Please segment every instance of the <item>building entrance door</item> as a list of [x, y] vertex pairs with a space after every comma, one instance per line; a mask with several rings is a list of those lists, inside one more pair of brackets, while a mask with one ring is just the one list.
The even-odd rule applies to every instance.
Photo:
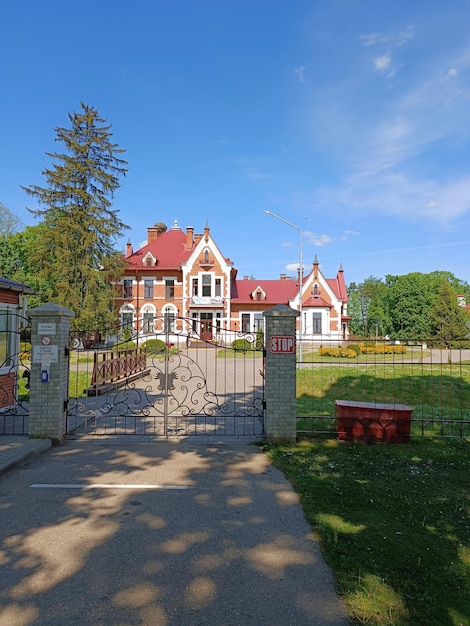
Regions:
[[213, 313], [205, 312], [200, 312], [200, 323], [201, 339], [207, 341], [211, 341], [213, 338]]

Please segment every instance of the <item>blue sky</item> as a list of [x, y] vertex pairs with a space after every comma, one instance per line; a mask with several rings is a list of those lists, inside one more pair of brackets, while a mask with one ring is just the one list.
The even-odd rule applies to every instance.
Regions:
[[52, 164], [45, 152], [62, 148], [55, 140], [54, 127], [68, 125], [68, 113], [80, 110], [80, 100], [93, 107], [112, 125], [114, 141], [126, 150], [129, 171], [115, 197], [115, 207], [131, 229], [117, 244], [122, 250], [129, 236], [135, 248], [145, 239], [147, 227], [158, 221], [203, 230], [206, 219], [222, 252], [233, 260], [241, 275], [274, 279], [287, 270], [294, 274], [299, 262], [299, 232], [262, 212], [266, 209], [295, 224], [302, 231], [304, 266], [309, 269], [316, 253], [325, 276], [333, 277], [342, 263], [347, 284], [371, 276], [447, 270], [470, 283], [470, 37], [470, 0], [393, 0], [133, 0], [11, 0], [2, 5], [0, 132], [3, 159], [0, 171], [0, 201], [26, 224], [36, 223], [24, 207], [35, 205], [19, 186], [45, 183], [41, 171]]

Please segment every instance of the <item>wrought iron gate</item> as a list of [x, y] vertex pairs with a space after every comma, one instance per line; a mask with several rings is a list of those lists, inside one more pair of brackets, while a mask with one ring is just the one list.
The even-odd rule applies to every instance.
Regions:
[[28, 433], [29, 401], [31, 358], [31, 333], [30, 322], [28, 318], [15, 311], [7, 310], [0, 311], [0, 435], [20, 435]]
[[209, 435], [222, 437], [233, 436], [264, 437], [264, 390], [262, 341], [258, 335], [235, 332], [213, 327], [210, 335], [206, 323], [203, 328], [198, 321], [166, 316], [135, 324], [136, 330], [122, 329], [117, 333], [73, 333], [71, 340], [69, 398], [67, 410], [69, 435], [101, 435], [124, 434], [160, 437]]

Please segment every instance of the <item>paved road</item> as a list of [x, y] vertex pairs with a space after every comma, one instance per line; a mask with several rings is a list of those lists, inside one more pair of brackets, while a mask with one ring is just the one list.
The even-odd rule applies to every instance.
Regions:
[[293, 490], [283, 476], [253, 444], [230, 442], [158, 441], [146, 442], [128, 437], [99, 440], [79, 439], [48, 450], [26, 465], [0, 477], [1, 549], [0, 626], [118, 625], [185, 626], [298, 625], [347, 626], [344, 608], [335, 592], [332, 576], [324, 561]]

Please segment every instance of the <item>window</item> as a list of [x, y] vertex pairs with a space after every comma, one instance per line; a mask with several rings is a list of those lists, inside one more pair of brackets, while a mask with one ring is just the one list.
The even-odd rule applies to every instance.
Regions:
[[210, 251], [206, 250], [204, 252], [204, 263], [208, 264], [209, 262], [209, 252]]
[[205, 297], [211, 297], [211, 280], [212, 278], [210, 274], [203, 274], [202, 277], [202, 296]]
[[8, 312], [4, 310], [0, 310], [0, 367], [5, 366], [8, 362], [11, 357], [11, 336], [12, 332], [11, 323], [12, 319]]
[[216, 278], [215, 281], [215, 297], [221, 297], [221, 280], [220, 278]]
[[256, 331], [261, 328], [262, 330], [264, 326], [263, 314], [261, 313], [255, 313], [254, 316], [254, 330]]
[[126, 298], [132, 298], [133, 294], [133, 283], [132, 279], [124, 279], [123, 284], [123, 297]]
[[165, 279], [165, 298], [168, 299], [174, 299], [174, 295], [175, 291], [174, 288], [175, 280], [173, 279]]
[[133, 329], [132, 328], [133, 322], [133, 312], [127, 311], [123, 311], [122, 314], [122, 329], [129, 328]]
[[198, 296], [198, 279], [196, 278], [192, 278], [192, 283], [191, 292], [192, 296]]
[[312, 324], [312, 330], [313, 334], [321, 334], [322, 330], [322, 317], [321, 313], [313, 313]]
[[152, 279], [144, 280], [144, 298], [148, 299], [153, 298], [153, 286], [154, 284]]
[[241, 329], [242, 332], [246, 333], [250, 332], [250, 314], [242, 314], [242, 318]]
[[216, 314], [216, 332], [219, 333], [221, 328], [221, 314], [222, 313], [218, 312]]
[[146, 265], [147, 267], [151, 267], [153, 263], [151, 262], [153, 261], [151, 257], [149, 255], [146, 259]]
[[164, 332], [174, 332], [175, 330], [175, 313], [171, 310], [165, 310], [164, 315]]
[[143, 322], [142, 329], [144, 333], [148, 334], [154, 332], [154, 316], [152, 311], [144, 311], [143, 316]]
[[256, 293], [256, 299], [257, 301], [261, 301], [262, 299], [262, 293], [258, 291]]
[[192, 331], [195, 333], [199, 332], [198, 331], [198, 313], [194, 312], [192, 314]]

